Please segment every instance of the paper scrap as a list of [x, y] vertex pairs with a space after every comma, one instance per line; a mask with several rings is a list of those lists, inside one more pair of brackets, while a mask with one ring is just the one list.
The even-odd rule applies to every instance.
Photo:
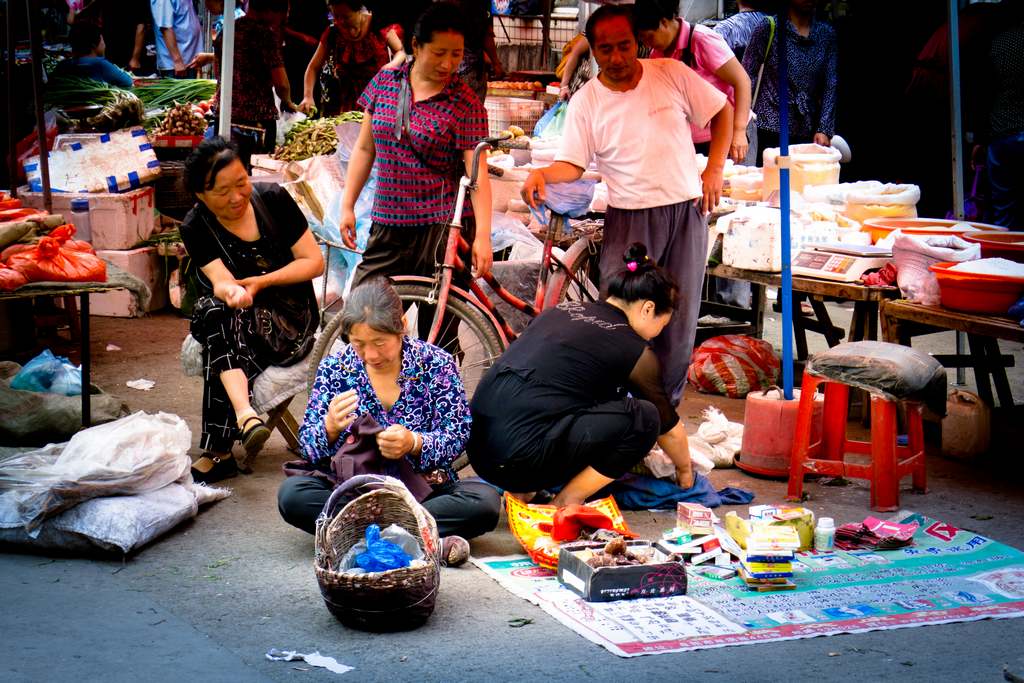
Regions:
[[355, 668], [340, 663], [334, 658], [321, 655], [318, 651], [312, 653], [306, 654], [299, 653], [295, 651], [284, 651], [276, 649], [271, 649], [266, 654], [267, 659], [273, 661], [303, 661], [313, 666], [324, 668], [332, 672], [339, 674], [343, 674], [353, 670]]
[[121, 347], [117, 346], [116, 344], [108, 343], [106, 347], [106, 351], [122, 351]]
[[155, 381], [142, 378], [134, 380], [127, 381], [125, 385], [131, 388], [144, 391], [150, 391], [155, 385]]

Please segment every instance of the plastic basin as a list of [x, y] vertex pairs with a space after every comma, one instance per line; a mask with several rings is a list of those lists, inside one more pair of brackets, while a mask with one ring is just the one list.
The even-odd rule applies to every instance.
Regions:
[[939, 285], [941, 303], [943, 307], [955, 310], [974, 313], [1005, 316], [1008, 310], [1020, 297], [1024, 290], [1024, 278], [1017, 278], [986, 274], [964, 273], [948, 270], [953, 266], [958, 264], [951, 262], [939, 262], [928, 267], [935, 274]]
[[[968, 232], [977, 231], [993, 231], [1006, 232], [1005, 227], [975, 222], [963, 222], [943, 219], [923, 218], [896, 218], [881, 217], [864, 220], [861, 230], [870, 233], [873, 244], [884, 238], [892, 231], [898, 229], [908, 233], [930, 235], [963, 235]], [[955, 227], [958, 223], [968, 227]]]
[[965, 240], [980, 244], [982, 258], [1003, 258], [1019, 262], [1024, 262], [1024, 232], [1004, 232], [1000, 233], [983, 231], [965, 233], [963, 236]]

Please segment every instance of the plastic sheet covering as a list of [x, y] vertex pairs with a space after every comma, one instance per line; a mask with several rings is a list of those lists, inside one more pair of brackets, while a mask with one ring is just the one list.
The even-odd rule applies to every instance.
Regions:
[[836, 380], [891, 400], [907, 400], [921, 402], [938, 415], [946, 415], [946, 389], [947, 379], [945, 370], [935, 358], [917, 349], [886, 342], [872, 341], [861, 341], [844, 343], [813, 356], [807, 363], [805, 371], [814, 375]]
[[[492, 271], [495, 277], [504, 288], [527, 303], [533, 304], [540, 270], [540, 264], [539, 260], [522, 260], [494, 261]], [[522, 331], [529, 324], [531, 317], [511, 306], [497, 296], [486, 282], [480, 281], [481, 287], [502, 316], [517, 333]]]
[[52, 444], [40, 449], [7, 458], [0, 462], [0, 507], [15, 509], [14, 518], [32, 538], [37, 536], [44, 520], [87, 500], [104, 496], [131, 495], [159, 489], [176, 481], [191, 480], [188, 452], [191, 442], [191, 432], [182, 418], [168, 413], [149, 414], [138, 412], [124, 418], [79, 432], [66, 444]]

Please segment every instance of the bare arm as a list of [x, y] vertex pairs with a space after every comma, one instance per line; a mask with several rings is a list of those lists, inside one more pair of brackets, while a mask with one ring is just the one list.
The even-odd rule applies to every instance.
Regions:
[[274, 90], [281, 102], [281, 108], [285, 111], [297, 111], [296, 105], [292, 102], [290, 85], [285, 67], [282, 65], [272, 69], [271, 74], [271, 79]]
[[372, 132], [372, 113], [366, 110], [359, 134], [350, 156], [341, 205], [340, 231], [344, 242], [350, 248], [355, 249], [356, 245], [355, 241], [356, 235], [354, 205], [370, 174], [375, 158], [375, 147]]
[[252, 297], [246, 288], [239, 283], [219, 258], [203, 266], [200, 270], [212, 283], [214, 296], [223, 301], [231, 308], [243, 308], [252, 305]]
[[290, 38], [294, 38], [308, 45], [313, 47], [317, 46], [319, 42], [318, 38], [308, 35], [291, 28], [285, 28], [285, 35]]
[[723, 171], [725, 160], [733, 139], [733, 107], [726, 101], [722, 108], [712, 119], [710, 124], [711, 138], [708, 164], [702, 176], [703, 192], [702, 208], [705, 213], [712, 211], [718, 204], [721, 197], [723, 182]]
[[586, 37], [580, 36], [573, 44], [567, 57], [563, 72], [561, 78], [561, 96], [565, 97], [570, 82], [581, 60], [589, 51], [590, 47]]
[[506, 73], [497, 51], [493, 28], [493, 21], [488, 24], [487, 31], [484, 37], [483, 48], [485, 56], [489, 61], [493, 69], [495, 77], [500, 80], [505, 78]]
[[677, 476], [677, 482], [680, 488], [687, 489], [693, 487], [694, 477], [688, 444], [688, 438], [682, 420], [656, 440], [658, 444], [675, 465]]
[[314, 91], [317, 75], [321, 70], [326, 59], [326, 48], [323, 43], [319, 43], [317, 48], [308, 65], [304, 74], [303, 89], [303, 98], [300, 104], [300, 108], [307, 114], [311, 111], [314, 105]]
[[164, 42], [172, 59], [175, 74], [183, 74], [186, 70], [186, 66], [183, 61], [177, 42], [174, 30], [170, 27], [162, 27], [159, 29], [163, 37]]
[[[476, 229], [472, 250], [473, 271], [476, 276], [481, 277], [489, 272], [492, 264], [493, 256], [491, 241], [491, 222], [492, 214], [491, 191], [485, 157], [478, 171], [477, 189], [471, 193], [470, 198], [474, 213]], [[467, 176], [471, 173], [473, 150], [464, 150], [464, 163]]]
[[145, 45], [145, 24], [140, 23], [136, 27], [133, 50], [132, 55], [128, 63], [129, 69], [134, 70], [141, 68], [141, 60], [144, 53]]
[[396, 31], [390, 29], [386, 36], [386, 42], [392, 54], [392, 59], [382, 68], [389, 69], [398, 68], [406, 61], [406, 55], [403, 44]]
[[719, 78], [733, 87], [735, 96], [735, 105], [732, 140], [729, 153], [734, 162], [741, 162], [746, 156], [748, 144], [746, 133], [747, 124], [749, 117], [752, 93], [750, 79], [743, 67], [734, 56], [715, 72]]
[[265, 274], [239, 280], [238, 284], [244, 287], [253, 299], [259, 291], [268, 287], [287, 285], [309, 281], [323, 273], [324, 267], [324, 261], [320, 250], [311, 231], [307, 229], [291, 249], [293, 261], [281, 268]]
[[523, 200], [532, 207], [537, 208], [538, 204], [546, 200], [546, 184], [555, 183], [571, 182], [580, 178], [584, 172], [583, 168], [564, 161], [557, 161], [547, 167], [536, 169], [530, 173], [523, 185], [521, 192]]

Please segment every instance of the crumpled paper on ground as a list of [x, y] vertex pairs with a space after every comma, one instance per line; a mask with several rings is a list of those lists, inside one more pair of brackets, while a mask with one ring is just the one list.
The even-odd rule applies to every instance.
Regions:
[[334, 658], [321, 655], [318, 651], [307, 654], [298, 653], [295, 651], [284, 651], [276, 649], [271, 649], [266, 654], [267, 659], [273, 661], [303, 661], [312, 666], [321, 667], [338, 674], [343, 674], [353, 670], [355, 668], [340, 663]]
[[141, 377], [140, 379], [132, 380], [126, 382], [126, 386], [137, 390], [148, 391], [152, 389], [155, 385], [155, 381], [149, 380]]

